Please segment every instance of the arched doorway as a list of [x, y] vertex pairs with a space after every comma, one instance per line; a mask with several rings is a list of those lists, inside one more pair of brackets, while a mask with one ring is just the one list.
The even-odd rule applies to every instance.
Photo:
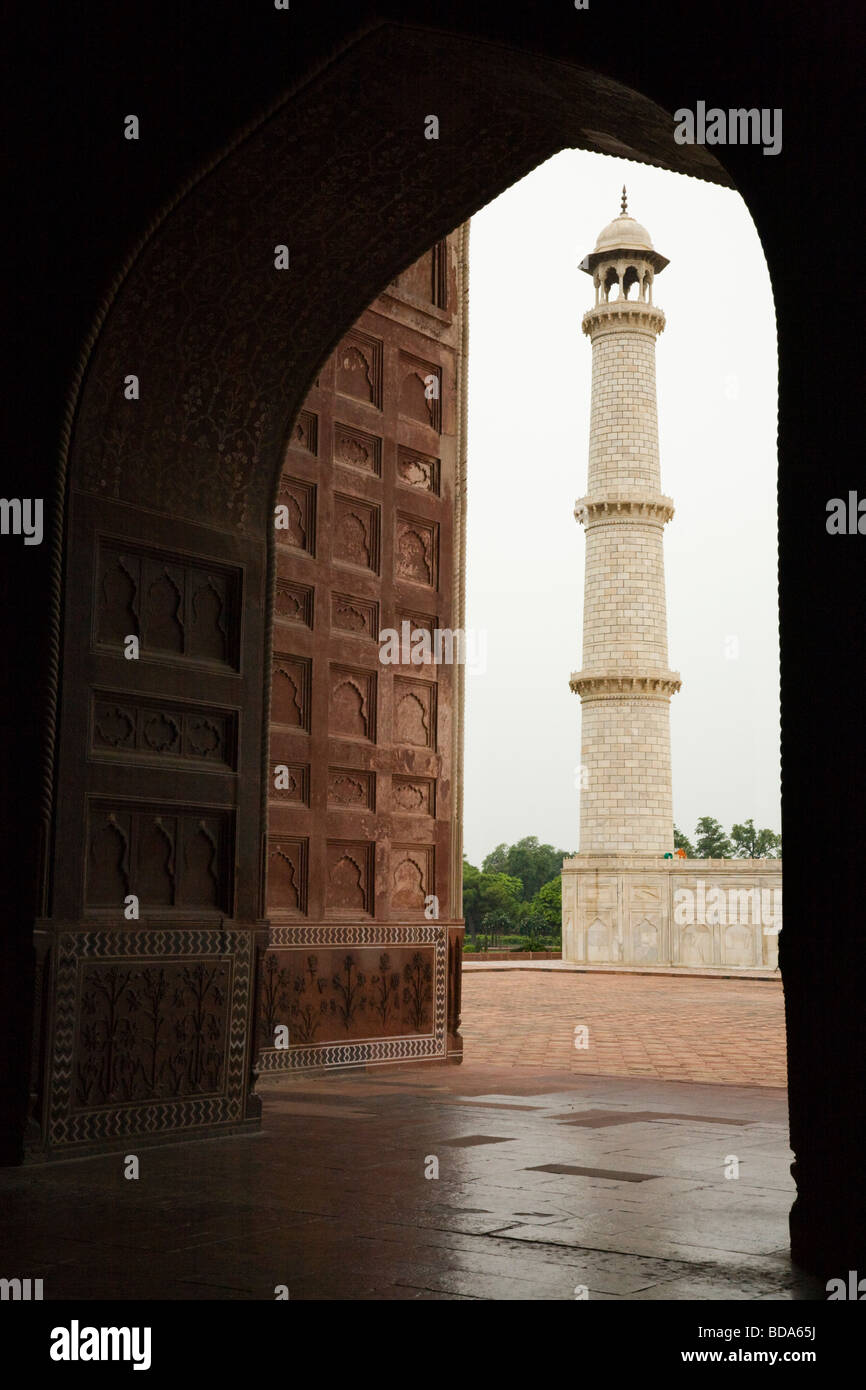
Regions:
[[[384, 26], [367, 34], [298, 91], [189, 190], [128, 265], [85, 362], [64, 460], [63, 600], [50, 626], [62, 627], [62, 684], [53, 693], [58, 728], [46, 751], [49, 881], [37, 932], [40, 1041], [33, 1051], [33, 1141], [37, 1152], [70, 1152], [69, 1145], [101, 1146], [117, 1135], [157, 1136], [255, 1123], [250, 1022], [256, 961], [267, 940], [263, 903], [265, 686], [268, 657], [268, 541], [275, 487], [289, 430], [319, 365], [385, 282], [500, 190], [564, 145], [614, 150], [724, 183], [731, 180], [702, 147], [676, 146], [666, 112], [619, 84], [554, 59], [419, 30]], [[819, 1249], [850, 1250], [849, 1207], [859, 1189], [842, 1151], [845, 1125], [838, 1092], [818, 1148], [807, 1141], [807, 1120], [816, 1097], [807, 1087], [795, 1094], [794, 1139], [800, 1170], [799, 1253], [814, 1261]], [[141, 1037], [145, 1054], [166, 1025], [189, 1040], [170, 1115], [150, 1089], [145, 1055], [135, 1056], [117, 1029], [116, 1003], [131, 961], [147, 964], [151, 1029]], [[442, 76], [441, 129], [453, 132], [459, 158], [425, 141], [416, 95], [418, 74]], [[807, 974], [796, 909], [788, 917], [789, 1020], [797, 1040]], [[138, 928], [118, 925], [132, 866], [140, 866], [155, 916]], [[94, 993], [103, 1001], [102, 1039], [92, 1066], [79, 1051]], [[140, 621], [156, 659], [128, 660], [122, 645]], [[124, 762], [94, 755], [95, 737], [137, 745]], [[217, 773], [196, 750], [217, 736], [195, 720], [216, 726], [224, 763]], [[135, 1105], [88, 1104], [90, 1097], [144, 1086]], [[834, 1234], [819, 1245], [821, 1201], [834, 1203]], [[225, 1042], [225, 1067], [216, 1081], [207, 1033]], [[275, 246], [289, 252], [289, 273], [274, 270]], [[129, 374], [144, 384], [137, 401], [123, 394]]]

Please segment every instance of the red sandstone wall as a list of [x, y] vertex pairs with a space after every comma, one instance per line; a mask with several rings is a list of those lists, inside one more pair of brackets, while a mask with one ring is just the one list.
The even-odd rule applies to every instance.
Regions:
[[[456, 671], [453, 665], [382, 664], [378, 639], [382, 629], [454, 628], [455, 478], [458, 458], [460, 345], [459, 233], [454, 233], [409, 268], [365, 312], [322, 369], [297, 422], [285, 462], [278, 503], [287, 508], [277, 532], [277, 580], [274, 616], [267, 911], [272, 933], [260, 991], [259, 1032], [264, 1070], [445, 1056], [448, 977], [459, 988], [455, 931], [448, 971], [448, 927], [460, 909], [451, 899]], [[273, 1046], [280, 1024], [288, 1026], [288, 1048]], [[432, 376], [439, 398], [424, 387]]]

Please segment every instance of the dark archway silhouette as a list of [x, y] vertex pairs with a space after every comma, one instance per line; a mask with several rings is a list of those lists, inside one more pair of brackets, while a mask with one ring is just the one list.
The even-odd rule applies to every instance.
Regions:
[[[163, 1137], [166, 1096], [177, 1106], [169, 1133], [255, 1124], [251, 1009], [256, 963], [266, 943], [262, 771], [271, 601], [268, 550], [273, 503], [285, 442], [315, 371], [374, 295], [436, 240], [558, 149], [572, 146], [625, 155], [732, 186], [735, 179], [705, 148], [675, 144], [671, 111], [691, 96], [657, 32], [656, 102], [636, 93], [640, 74], [598, 30], [579, 55], [556, 34], [520, 49], [496, 22], [463, 22], [464, 34], [392, 24], [372, 25], [328, 62], [304, 50], [292, 94], [178, 197], [126, 265], [84, 354], [64, 433], [53, 585], [47, 562], [35, 590], [52, 597], [42, 635], [9, 639], [46, 670], [46, 718], [28, 730], [31, 764], [19, 803], [25, 875], [9, 950], [15, 971], [28, 978], [33, 918], [37, 918], [33, 1046], [23, 1027], [12, 1030], [19, 1085], [4, 1145], [14, 1155], [24, 1133], [23, 1078], [30, 1076], [29, 1134], [36, 1154], [112, 1143], [112, 1116], [84, 1099], [71, 1065], [85, 987], [111, 1002], [103, 1024], [109, 1031], [117, 1024], [119, 971], [125, 963], [187, 953], [188, 962], [172, 965], [171, 998], [232, 1036], [221, 1090], [190, 1068], [157, 1094], [144, 1093], [132, 1133]], [[795, 744], [791, 703], [783, 718], [787, 914], [781, 950], [790, 1046], [792, 1135], [799, 1195], [791, 1220], [795, 1254], [807, 1267], [839, 1274], [863, 1257], [863, 1094], [852, 1085], [863, 1050], [862, 961], [849, 927], [857, 875], [846, 860], [818, 884], [796, 834], [810, 795], [833, 848], [845, 846], [846, 817], [830, 796], [820, 753]], [[171, 595], [171, 648], [193, 659], [166, 691], [145, 661], [135, 668], [134, 694], [181, 705], [188, 694], [243, 713], [237, 751], [244, 775], [205, 823], [184, 813], [185, 803], [207, 802], [212, 786], [198, 769], [177, 770], [172, 784], [142, 761], [124, 779], [89, 755], [94, 692], [127, 693], [125, 667], [100, 627], [99, 580], [110, 574], [120, 542], [136, 556], [132, 590], [145, 594], [164, 570]], [[805, 388], [811, 301], [801, 282], [778, 296], [783, 389], [781, 439], [782, 663], [787, 682], [797, 649], [818, 664], [836, 640], [846, 665], [862, 644], [836, 615], [804, 636], [797, 628], [809, 591], [794, 571], [790, 524], [807, 499], [821, 522], [826, 481], [810, 471], [809, 447], [827, 438], [823, 411]], [[193, 934], [173, 921], [168, 944], [146, 924], [117, 933], [86, 881], [87, 802], [98, 809], [108, 797], [125, 802], [129, 874], [155, 872], [146, 854], [153, 825], [180, 904], [188, 900], [198, 824], [207, 840], [214, 902], [200, 905]], [[811, 147], [798, 164], [776, 165], [753, 149], [724, 153], [758, 222], [774, 282], [783, 287], [797, 181], [821, 164]], [[226, 639], [221, 661], [198, 647], [194, 615], [206, 609]], [[726, 15], [728, 33], [704, 69], [724, 91], [725, 55], [745, 32]], [[36, 816], [42, 810], [42, 900], [33, 907], [26, 870], [37, 861]], [[422, 138], [426, 112], [436, 111], [442, 132], [436, 145]], [[125, 401], [122, 381], [132, 371], [143, 382], [140, 401]], [[845, 756], [851, 769], [864, 767], [863, 734]], [[274, 271], [275, 245], [289, 247], [290, 271]], [[837, 694], [839, 715], [857, 713], [850, 691]], [[844, 564], [834, 551], [838, 592], [846, 593]], [[211, 1001], [227, 993], [231, 1002], [218, 1019]], [[833, 951], [816, 921], [833, 927]], [[800, 545], [817, 554], [815, 535]]]

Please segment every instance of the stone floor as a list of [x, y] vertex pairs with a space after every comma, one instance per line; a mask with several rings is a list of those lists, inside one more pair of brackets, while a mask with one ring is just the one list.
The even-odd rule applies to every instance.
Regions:
[[792, 1197], [783, 1090], [628, 1078], [580, 1076], [525, 1067], [468, 1064], [348, 1072], [294, 1080], [269, 1079], [263, 1091], [265, 1127], [261, 1134], [140, 1150], [140, 1179], [125, 1180], [123, 1154], [0, 1172], [4, 1276], [43, 1277], [45, 1299], [271, 1300], [281, 1284], [293, 1300], [614, 1300], [763, 1300], [826, 1299], [824, 1290], [793, 1271], [786, 1254], [787, 1216]]
[[[825, 1300], [826, 1292], [793, 1272], [787, 1254], [787, 1220], [793, 1194], [787, 1138], [781, 990], [775, 982], [522, 972], [465, 974], [464, 983], [464, 1064], [381, 1068], [261, 1081], [265, 1123], [262, 1134], [139, 1149], [140, 1178], [124, 1179], [124, 1154], [0, 1171], [4, 1277], [43, 1277], [45, 1299], [272, 1299], [279, 1284], [296, 1300], [572, 1300], [583, 1293], [595, 1300]], [[588, 1048], [576, 1050], [574, 1028], [588, 1026]]]
[[[775, 980], [555, 972], [540, 966], [501, 970], [494, 964], [469, 966], [464, 970], [462, 1025], [466, 1056], [474, 1062], [548, 1068], [584, 1075], [612, 1075], [783, 1087], [787, 1084], [782, 984]], [[587, 1048], [576, 1049], [575, 1027], [588, 1028]]]

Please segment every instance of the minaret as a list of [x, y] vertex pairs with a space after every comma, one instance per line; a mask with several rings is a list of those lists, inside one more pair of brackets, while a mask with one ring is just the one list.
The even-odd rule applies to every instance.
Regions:
[[585, 313], [581, 326], [592, 342], [592, 394], [587, 495], [576, 502], [575, 515], [586, 531], [584, 619], [582, 670], [571, 675], [570, 686], [581, 697], [582, 725], [580, 855], [660, 857], [674, 849], [669, 714], [670, 698], [680, 687], [679, 673], [669, 670], [662, 530], [674, 512], [672, 501], [661, 494], [655, 380], [655, 339], [666, 323], [662, 311], [653, 305], [653, 280], [669, 262], [654, 249], [648, 232], [628, 214], [624, 187], [621, 212], [599, 235], [595, 249], [579, 266], [593, 278], [596, 304]]

